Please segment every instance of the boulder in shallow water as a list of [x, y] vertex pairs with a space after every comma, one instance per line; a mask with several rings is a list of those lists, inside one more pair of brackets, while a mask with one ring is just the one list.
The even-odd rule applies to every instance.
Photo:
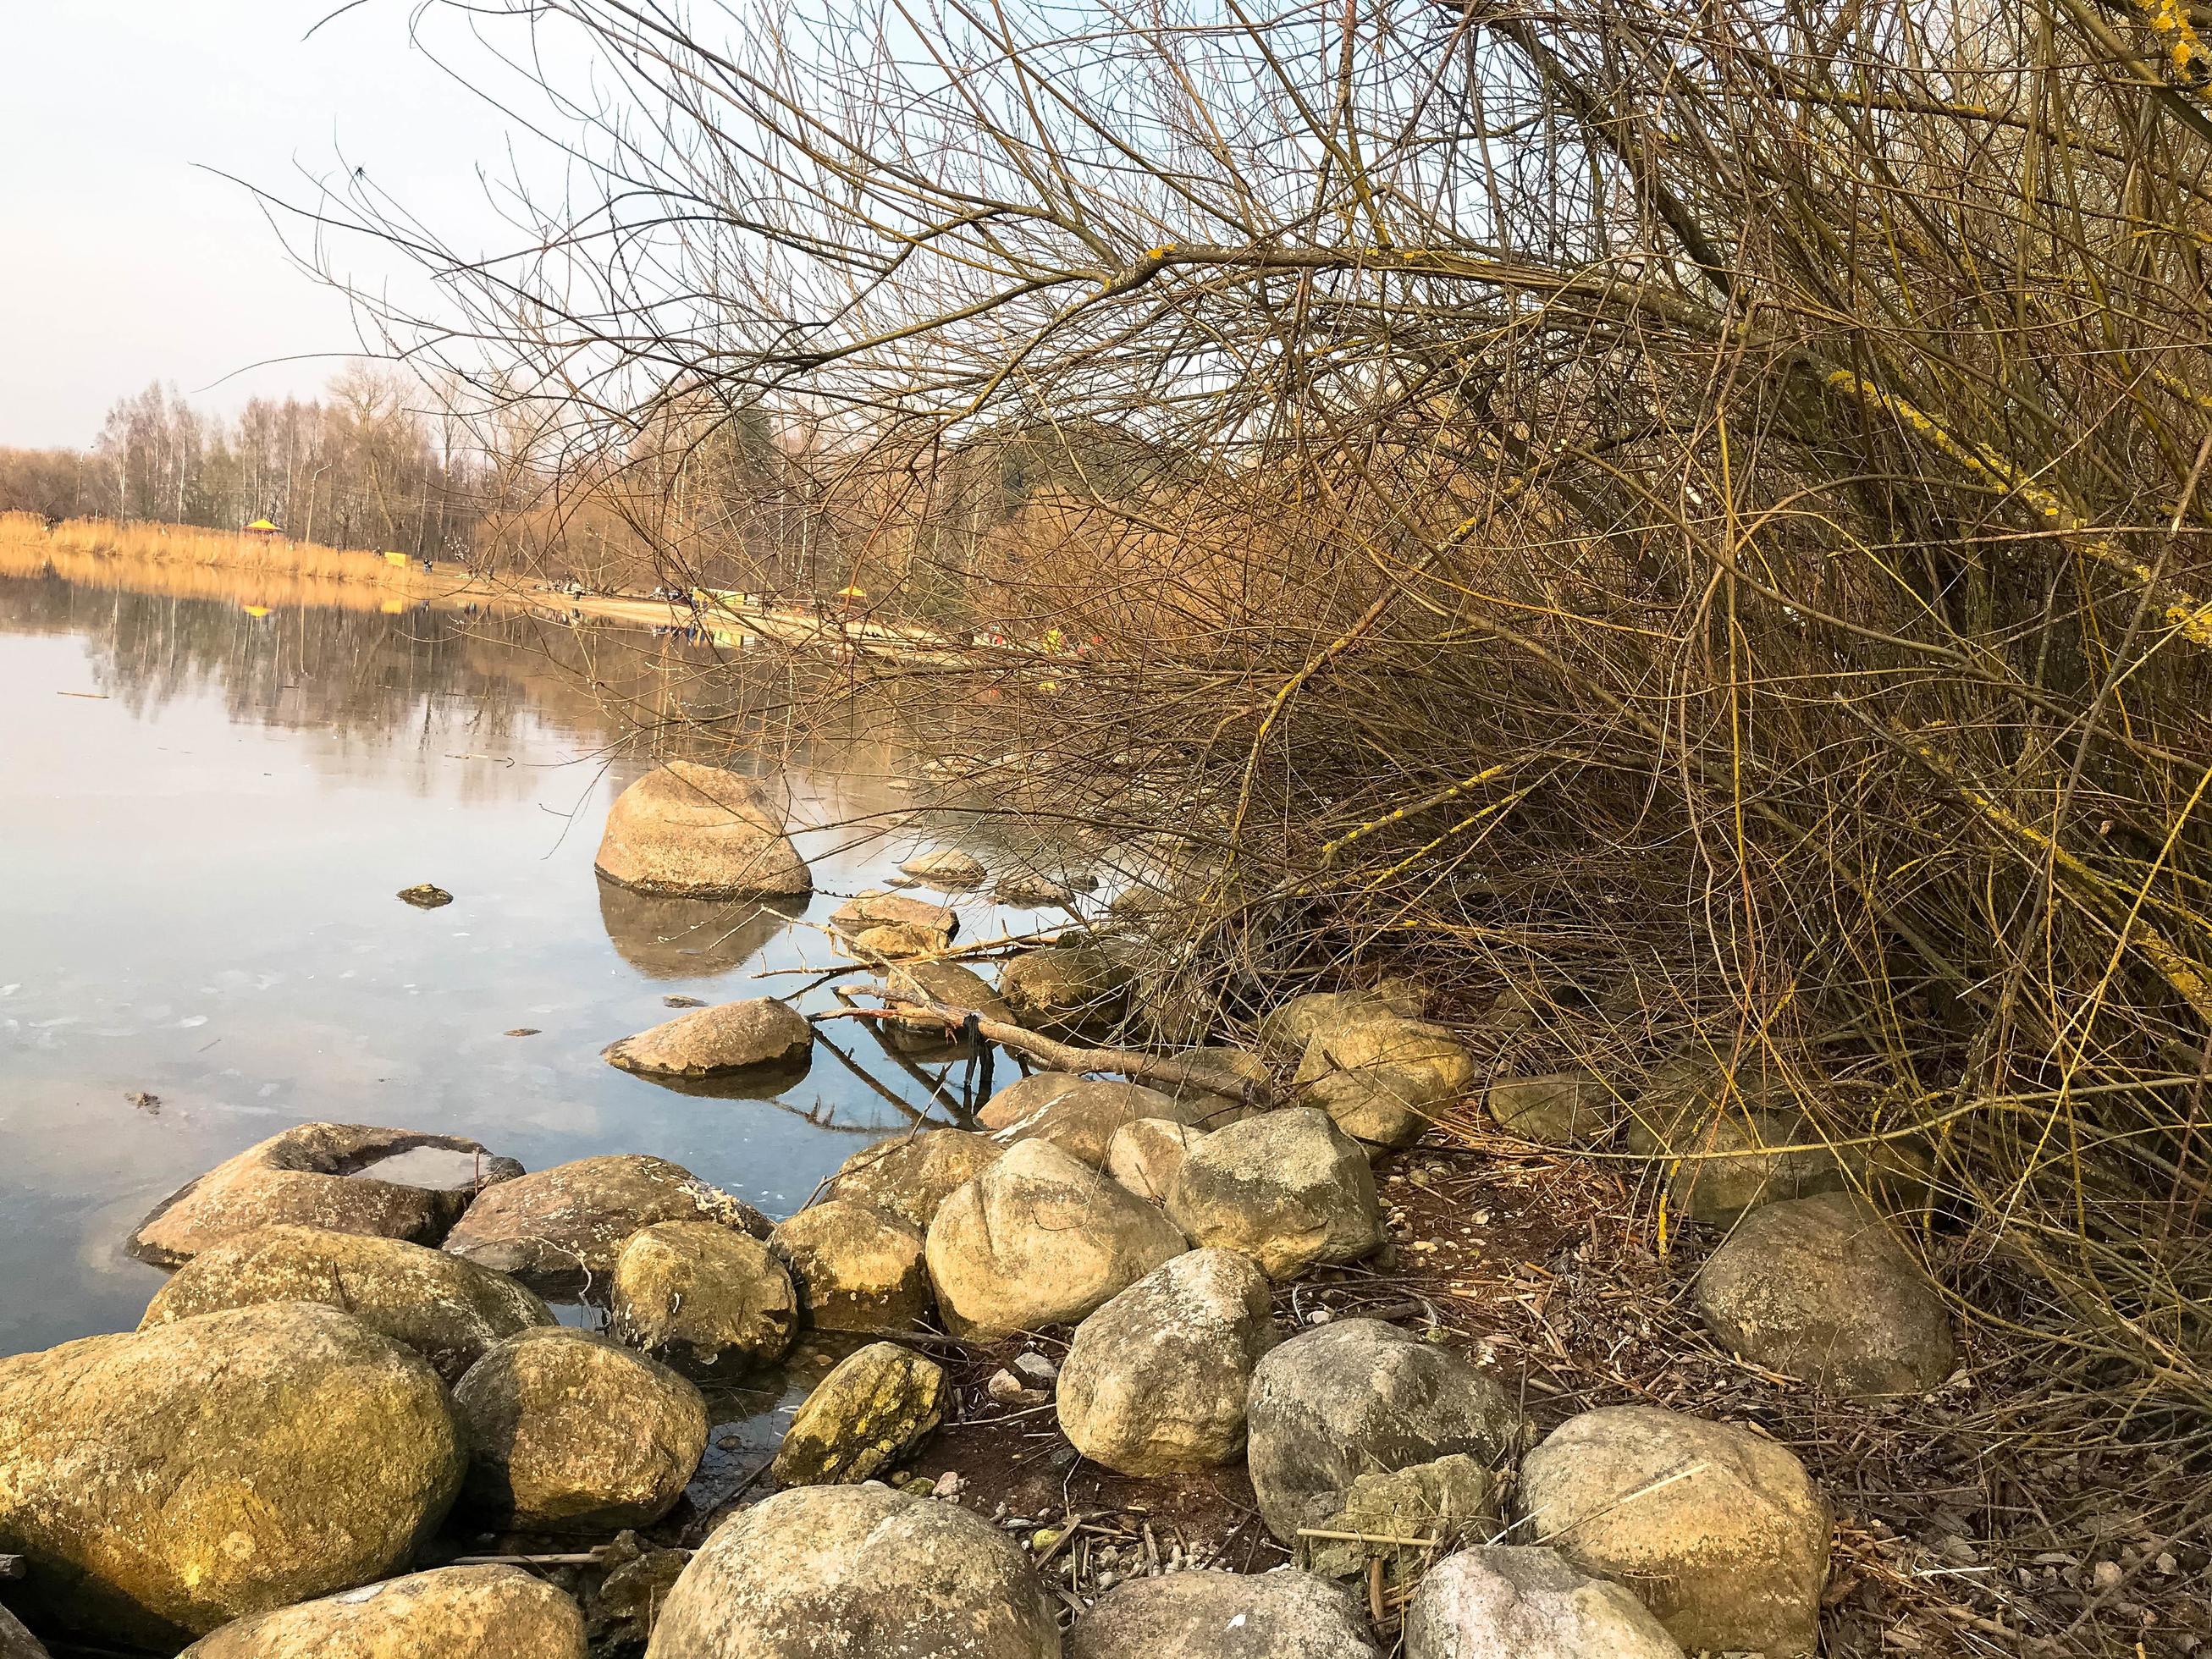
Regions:
[[1557, 1427], [1524, 1461], [1518, 1498], [1531, 1534], [1583, 1571], [1635, 1587], [1640, 1598], [1685, 1650], [1754, 1651], [1773, 1659], [1796, 1659], [1815, 1650], [1820, 1599], [1826, 1577], [1831, 1527], [1829, 1507], [1794, 1455], [1752, 1431], [1656, 1407], [1622, 1407], [1583, 1413]]
[[811, 894], [811, 873], [786, 833], [781, 816], [758, 784], [729, 770], [676, 760], [647, 773], [621, 792], [611, 809], [594, 865], [600, 875], [622, 885], [653, 894], [696, 898], [791, 897]]
[[1320, 1526], [1359, 1476], [1465, 1454], [1493, 1468], [1506, 1466], [1527, 1442], [1528, 1422], [1501, 1385], [1460, 1354], [1379, 1321], [1353, 1318], [1301, 1333], [1274, 1350], [1256, 1368], [1248, 1405], [1248, 1462], [1259, 1507], [1272, 1533], [1287, 1542], [1300, 1528]]
[[555, 1324], [553, 1314], [538, 1297], [511, 1279], [445, 1251], [386, 1238], [292, 1225], [259, 1228], [201, 1252], [173, 1274], [153, 1298], [139, 1325], [140, 1331], [220, 1310], [281, 1302], [314, 1302], [339, 1309], [425, 1358], [447, 1382], [456, 1381], [492, 1343], [523, 1329]]
[[602, 1051], [602, 1058], [620, 1069], [653, 1075], [706, 1077], [793, 1062], [805, 1058], [813, 1042], [812, 1027], [805, 1017], [782, 1001], [771, 998], [756, 998], [694, 1010], [611, 1044]]
[[988, 981], [973, 969], [954, 962], [901, 963], [888, 974], [888, 986], [894, 996], [905, 996], [963, 1012], [973, 1012], [988, 1021], [1013, 1024], [1013, 1015]]
[[1061, 1431], [1082, 1455], [1125, 1474], [1149, 1476], [1217, 1467], [1234, 1461], [1244, 1448], [1246, 1399], [1254, 1367], [1276, 1341], [1268, 1279], [1249, 1259], [1224, 1249], [1199, 1249], [1176, 1256], [1110, 1299], [1081, 1322], [1058, 1379], [1057, 1409]]
[[131, 1255], [161, 1266], [176, 1266], [216, 1243], [265, 1224], [292, 1224], [435, 1245], [481, 1191], [521, 1175], [521, 1166], [468, 1138], [362, 1125], [319, 1122], [295, 1126], [245, 1150], [184, 1186], [158, 1205], [137, 1230], [128, 1245]]
[[810, 1394], [795, 1413], [770, 1471], [779, 1486], [857, 1483], [872, 1479], [904, 1459], [941, 1423], [951, 1400], [950, 1379], [934, 1361], [892, 1342], [878, 1342], [860, 1349], [838, 1364]]
[[823, 1188], [823, 1196], [861, 1203], [925, 1231], [945, 1198], [999, 1159], [1005, 1149], [986, 1135], [945, 1127], [879, 1141], [849, 1156]]
[[1022, 952], [1007, 962], [1000, 974], [999, 992], [1020, 1024], [1033, 1030], [1078, 1034], [1094, 1033], [1116, 1024], [1127, 1012], [1133, 974], [1095, 945], [1053, 945]]
[[689, 1364], [706, 1367], [724, 1361], [749, 1366], [773, 1362], [789, 1350], [799, 1324], [799, 1304], [793, 1281], [781, 1260], [760, 1240], [711, 1222], [678, 1220], [656, 1224], [631, 1235], [620, 1249], [612, 1277], [611, 1306], [614, 1329], [623, 1340]]
[[1447, 1030], [1434, 1024], [1385, 1016], [1356, 1016], [1349, 1024], [1320, 1026], [1309, 1041], [1293, 1085], [1299, 1103], [1324, 1109], [1347, 1133], [1370, 1145], [1395, 1147], [1409, 1145], [1472, 1087], [1475, 1074], [1474, 1057]]
[[190, 1647], [179, 1659], [587, 1659], [584, 1620], [575, 1602], [559, 1589], [519, 1568], [501, 1565], [449, 1567], [391, 1579], [227, 1625]]
[[893, 959], [927, 954], [946, 947], [957, 932], [958, 918], [951, 908], [893, 893], [866, 892], [844, 902], [830, 915], [829, 926], [834, 936], [846, 942], [860, 955]]
[[787, 1266], [808, 1322], [819, 1329], [894, 1333], [911, 1329], [928, 1310], [931, 1298], [925, 1262], [923, 1231], [903, 1220], [852, 1200], [833, 1199], [815, 1204], [776, 1225], [769, 1243]]
[[1190, 1571], [1135, 1579], [1109, 1592], [1075, 1621], [1067, 1659], [1358, 1659], [1381, 1653], [1353, 1597], [1340, 1588], [1307, 1573], [1286, 1569], [1255, 1575], [1212, 1571]]
[[153, 1645], [379, 1577], [400, 1567], [443, 1517], [460, 1483], [463, 1459], [444, 1388], [426, 1360], [346, 1314], [317, 1304], [287, 1301], [226, 1310], [0, 1360], [0, 1552], [24, 1554], [30, 1567], [17, 1603], [36, 1620]]
[[1193, 1123], [1202, 1114], [1196, 1109], [1180, 1104], [1165, 1094], [1134, 1083], [1060, 1072], [1037, 1072], [994, 1094], [977, 1115], [977, 1121], [1002, 1146], [1030, 1139], [1048, 1139], [1093, 1168], [1103, 1168], [1114, 1134], [1126, 1125], [1147, 1117]]
[[1190, 1148], [1204, 1137], [1205, 1131], [1171, 1119], [1147, 1117], [1136, 1120], [1117, 1128], [1108, 1146], [1105, 1172], [1114, 1180], [1149, 1201], [1164, 1204], [1174, 1176]]
[[709, 1423], [704, 1400], [695, 1384], [653, 1360], [586, 1332], [557, 1328], [525, 1332], [494, 1346], [453, 1390], [453, 1407], [469, 1459], [463, 1502], [489, 1524], [529, 1530], [610, 1533], [655, 1522], [680, 1498], [704, 1453]]
[[1491, 1116], [1502, 1130], [1523, 1140], [1559, 1147], [1594, 1147], [1608, 1141], [1618, 1127], [1622, 1109], [1607, 1084], [1585, 1070], [1502, 1077], [1493, 1079], [1486, 1092], [1486, 1104]]
[[620, 1154], [584, 1158], [532, 1173], [486, 1193], [447, 1237], [447, 1249], [555, 1296], [607, 1285], [622, 1245], [635, 1232], [664, 1220], [702, 1220], [764, 1238], [771, 1229], [769, 1221], [750, 1206], [698, 1180], [676, 1164], [644, 1155]]
[[1232, 1249], [1252, 1257], [1275, 1279], [1288, 1279], [1315, 1262], [1349, 1262], [1368, 1255], [1382, 1243], [1380, 1206], [1367, 1154], [1320, 1109], [1297, 1107], [1266, 1113], [1217, 1129], [1190, 1148], [1170, 1183], [1167, 1214], [1195, 1243]]
[[[657, 980], [700, 980], [719, 976], [743, 965], [805, 913], [805, 902], [798, 899], [699, 900], [642, 893], [603, 878], [595, 880], [601, 923], [611, 944], [626, 963], [648, 978]], [[679, 1006], [705, 1006], [696, 999]]]
[[799, 1486], [733, 1515], [710, 1535], [672, 1589], [653, 1632], [646, 1659], [821, 1659], [830, 1655], [905, 1659], [1060, 1659], [1060, 1637], [1042, 1582], [1014, 1542], [984, 1519], [959, 1506], [867, 1486]]
[[1682, 1659], [1682, 1649], [1626, 1587], [1583, 1573], [1553, 1549], [1530, 1547], [1484, 1547], [1454, 1554], [1427, 1571], [1407, 1608], [1405, 1625], [1406, 1659]]
[[1078, 894], [1073, 885], [1037, 872], [1020, 870], [1001, 877], [994, 887], [994, 896], [1002, 904], [1021, 908], [1068, 907], [1074, 903]]
[[1747, 1215], [1708, 1258], [1697, 1279], [1695, 1299], [1707, 1327], [1723, 1346], [1770, 1370], [1804, 1378], [1840, 1394], [1864, 1397], [1926, 1392], [1948, 1377], [1956, 1357], [1949, 1311], [1925, 1273], [1879, 1214], [1855, 1194], [1834, 1193], [1761, 1206]]
[[928, 1228], [925, 1256], [941, 1312], [955, 1334], [990, 1335], [1078, 1322], [1187, 1246], [1182, 1234], [1157, 1209], [1048, 1140], [1021, 1141], [944, 1202]]
[[979, 886], [988, 878], [988, 870], [981, 861], [965, 852], [951, 848], [937, 848], [903, 861], [899, 867], [902, 872], [930, 886], [944, 889], [963, 889]]

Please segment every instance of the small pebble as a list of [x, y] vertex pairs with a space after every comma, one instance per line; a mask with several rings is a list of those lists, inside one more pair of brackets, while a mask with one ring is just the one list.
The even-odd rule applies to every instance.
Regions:
[[932, 1495], [940, 1498], [950, 1498], [957, 1497], [962, 1490], [963, 1484], [957, 1471], [947, 1470], [939, 1476], [931, 1486]]
[[1032, 1386], [1042, 1388], [1053, 1382], [1058, 1375], [1058, 1367], [1049, 1358], [1039, 1352], [1025, 1352], [1012, 1362], [1012, 1370]]
[[1313, 1309], [1306, 1315], [1306, 1322], [1310, 1326], [1318, 1326], [1330, 1322], [1335, 1316], [1334, 1311], [1325, 1307]]
[[2107, 1591], [2118, 1586], [2124, 1577], [2124, 1571], [2118, 1562], [2107, 1560], [2097, 1563], [2093, 1570], [2093, 1579], [2096, 1589], [2101, 1591]]

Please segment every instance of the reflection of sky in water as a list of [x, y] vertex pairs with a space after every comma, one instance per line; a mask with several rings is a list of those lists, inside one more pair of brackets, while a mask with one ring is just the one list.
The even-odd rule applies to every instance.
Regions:
[[[742, 909], [700, 914], [603, 894], [590, 866], [606, 803], [638, 763], [605, 757], [614, 733], [576, 682], [543, 659], [538, 640], [422, 639], [422, 618], [316, 611], [254, 621], [234, 606], [0, 580], [0, 1353], [134, 1325], [159, 1275], [120, 1255], [120, 1240], [155, 1200], [209, 1165], [293, 1122], [323, 1117], [468, 1133], [532, 1168], [605, 1151], [668, 1157], [777, 1216], [789, 1212], [858, 1144], [906, 1125], [925, 1088], [849, 1021], [824, 1027], [859, 1068], [819, 1049], [811, 1071], [771, 1102], [680, 1094], [604, 1065], [602, 1045], [671, 1015], [664, 993], [723, 1000], [802, 987], [809, 974], [753, 980], [760, 968], [823, 969], [837, 961], [815, 927]], [[889, 745], [865, 743], [789, 778], [799, 817], [813, 823], [906, 804], [882, 781]], [[898, 848], [850, 849], [848, 831], [800, 837], [822, 889], [808, 915], [881, 878]], [[423, 912], [393, 896], [422, 880], [452, 890], [453, 905]], [[997, 933], [987, 904], [970, 898], [963, 933]]]

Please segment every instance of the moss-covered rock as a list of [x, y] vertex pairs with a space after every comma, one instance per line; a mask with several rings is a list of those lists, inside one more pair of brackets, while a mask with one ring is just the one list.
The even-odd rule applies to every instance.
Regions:
[[706, 1404], [696, 1386], [664, 1365], [587, 1333], [557, 1328], [523, 1332], [493, 1346], [454, 1389], [453, 1405], [469, 1461], [463, 1501], [477, 1514], [495, 1523], [528, 1529], [593, 1532], [647, 1525], [666, 1513], [681, 1496], [704, 1451], [709, 1425]]
[[140, 1330], [229, 1308], [284, 1302], [314, 1302], [340, 1309], [422, 1355], [449, 1382], [457, 1381], [492, 1343], [523, 1329], [553, 1325], [556, 1319], [543, 1300], [514, 1281], [445, 1251], [390, 1239], [292, 1225], [260, 1228], [197, 1255], [156, 1292], [140, 1323]]
[[799, 1407], [773, 1465], [772, 1476], [782, 1487], [866, 1481], [906, 1458], [942, 1421], [951, 1397], [949, 1379], [940, 1365], [894, 1342], [878, 1342], [857, 1351], [836, 1366]]
[[584, 1621], [575, 1602], [562, 1590], [518, 1568], [497, 1565], [448, 1567], [384, 1581], [225, 1626], [190, 1647], [179, 1659], [586, 1659]]
[[612, 1277], [611, 1310], [615, 1329], [624, 1341], [703, 1367], [724, 1361], [750, 1365], [773, 1362], [788, 1350], [799, 1324], [799, 1304], [792, 1279], [781, 1261], [762, 1242], [712, 1222], [662, 1222], [633, 1234], [622, 1248]]
[[906, 1222], [851, 1200], [832, 1199], [810, 1206], [777, 1225], [769, 1242], [788, 1267], [807, 1320], [821, 1329], [893, 1333], [910, 1329], [929, 1309], [931, 1298], [924, 1257], [924, 1234]]
[[21, 1592], [26, 1610], [62, 1626], [155, 1644], [378, 1577], [400, 1566], [447, 1510], [461, 1480], [462, 1458], [445, 1389], [426, 1360], [348, 1315], [319, 1304], [289, 1301], [209, 1313], [131, 1334], [95, 1337], [0, 1361], [0, 1551], [26, 1555], [32, 1569]]

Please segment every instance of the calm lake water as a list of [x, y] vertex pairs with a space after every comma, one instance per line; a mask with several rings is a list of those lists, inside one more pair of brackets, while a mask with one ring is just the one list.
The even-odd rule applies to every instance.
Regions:
[[[290, 1124], [323, 1118], [468, 1133], [534, 1168], [605, 1151], [656, 1153], [781, 1217], [859, 1145], [906, 1127], [930, 1092], [854, 1021], [823, 1028], [854, 1064], [818, 1042], [810, 1073], [769, 1100], [679, 1093], [605, 1066], [601, 1046], [671, 1015], [666, 993], [716, 1000], [799, 990], [811, 975], [754, 979], [758, 970], [837, 965], [815, 921], [923, 844], [951, 844], [918, 822], [871, 846], [847, 829], [801, 831], [819, 890], [805, 918], [641, 899], [597, 882], [591, 866], [607, 804], [648, 762], [630, 721], [678, 711], [716, 713], [735, 744], [774, 716], [775, 670], [701, 674], [723, 652], [612, 629], [580, 636], [527, 623], [294, 605], [252, 615], [239, 595], [175, 598], [80, 586], [52, 578], [0, 578], [0, 1354], [134, 1326], [161, 1275], [121, 1251], [131, 1227], [161, 1197], [210, 1165]], [[815, 742], [786, 775], [804, 823], [906, 811], [891, 734]], [[1042, 918], [965, 899], [963, 936], [989, 936]], [[393, 896], [421, 881], [451, 890], [451, 906], [418, 911]], [[610, 717], [586, 671], [626, 712]], [[818, 988], [800, 1006], [835, 1006]]]

